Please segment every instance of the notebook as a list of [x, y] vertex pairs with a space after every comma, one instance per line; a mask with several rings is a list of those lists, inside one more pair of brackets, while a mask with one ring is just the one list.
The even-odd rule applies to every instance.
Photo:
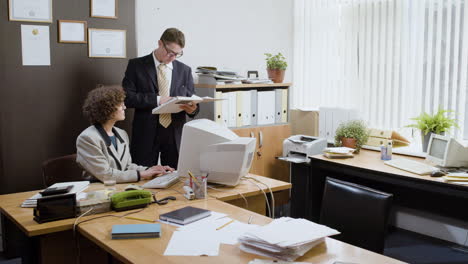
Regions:
[[160, 237], [161, 231], [160, 224], [128, 224], [124, 225], [113, 225], [111, 234], [113, 239], [122, 239], [143, 238], [155, 238]]
[[161, 220], [183, 225], [188, 224], [209, 216], [211, 215], [211, 211], [199, 208], [188, 206], [183, 208], [173, 211], [160, 215]]

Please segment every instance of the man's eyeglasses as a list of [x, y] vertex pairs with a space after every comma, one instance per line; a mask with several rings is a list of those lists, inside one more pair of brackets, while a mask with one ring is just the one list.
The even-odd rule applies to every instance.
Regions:
[[164, 49], [166, 50], [167, 56], [179, 58], [183, 56], [183, 51], [182, 51], [179, 53], [177, 53], [171, 50], [167, 47], [166, 43], [163, 42]]

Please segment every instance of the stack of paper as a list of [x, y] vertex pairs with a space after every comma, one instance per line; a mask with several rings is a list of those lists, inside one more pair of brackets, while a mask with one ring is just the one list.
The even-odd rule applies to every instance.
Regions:
[[313, 247], [323, 242], [325, 237], [339, 234], [338, 231], [325, 226], [314, 223], [304, 219], [295, 219], [287, 217], [282, 217], [273, 221], [268, 225], [251, 230], [239, 238], [240, 243], [240, 249], [246, 252], [286, 261], [293, 261], [303, 255]]
[[353, 156], [353, 152], [356, 150], [351, 148], [345, 147], [330, 147], [324, 149], [324, 156], [328, 158], [352, 158]]
[[446, 174], [448, 175], [443, 176], [443, 179], [448, 182], [466, 184], [468, 184], [468, 173], [464, 172], [455, 172], [451, 173]]
[[168, 101], [163, 104], [160, 105], [152, 110], [152, 114], [174, 113], [178, 113], [182, 111], [183, 111], [183, 109], [179, 107], [184, 104], [192, 103], [211, 102], [223, 100], [225, 99], [220, 98], [214, 98], [206, 96], [205, 97], [201, 97], [194, 95], [190, 97], [179, 96], [173, 97]]
[[[60, 187], [64, 186], [73, 185], [73, 188], [66, 194], [70, 194], [74, 193], [77, 194], [76, 197], [77, 200], [81, 199], [86, 196], [84, 195], [80, 196], [79, 194], [88, 187], [90, 182], [88, 181], [78, 181], [74, 182], [66, 182], [56, 183], [50, 186], [51, 187]], [[42, 194], [38, 193], [27, 199], [22, 203], [21, 207], [30, 207], [35, 208], [37, 204], [37, 199], [42, 198]]]

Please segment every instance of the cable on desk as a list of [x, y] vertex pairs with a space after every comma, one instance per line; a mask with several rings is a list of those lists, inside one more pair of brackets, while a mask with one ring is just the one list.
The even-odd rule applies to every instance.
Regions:
[[[245, 203], [247, 209], [249, 208], [248, 201], [245, 197], [244, 195], [239, 192], [235, 191], [238, 195], [242, 197]], [[215, 188], [216, 187], [208, 186], [207, 184], [207, 188], [208, 188], [221, 192], [228, 192], [228, 191]], [[209, 196], [213, 198], [217, 198], [217, 197], [210, 195]]]
[[273, 220], [275, 217], [274, 213], [275, 207], [275, 200], [272, 190], [269, 185], [255, 178], [250, 177], [246, 176], [243, 178], [250, 179], [251, 179], [262, 184], [268, 188], [271, 195], [272, 201], [272, 206], [273, 210], [272, 214], [273, 218], [272, 216]]
[[272, 218], [272, 213], [268, 199], [266, 194], [264, 190], [256, 183], [252, 181], [247, 177], [242, 178], [245, 179], [249, 181], [258, 187], [258, 188], [263, 194], [264, 195], [267, 206], [269, 213], [269, 217]]

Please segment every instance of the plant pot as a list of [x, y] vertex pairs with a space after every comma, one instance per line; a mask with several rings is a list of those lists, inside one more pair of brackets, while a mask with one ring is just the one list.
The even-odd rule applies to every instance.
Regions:
[[356, 149], [356, 147], [357, 139], [355, 138], [347, 138], [343, 137], [342, 139], [341, 137], [342, 146], [351, 148]]
[[275, 83], [282, 83], [284, 79], [285, 71], [286, 70], [274, 69], [267, 69], [269, 79], [270, 79]]

